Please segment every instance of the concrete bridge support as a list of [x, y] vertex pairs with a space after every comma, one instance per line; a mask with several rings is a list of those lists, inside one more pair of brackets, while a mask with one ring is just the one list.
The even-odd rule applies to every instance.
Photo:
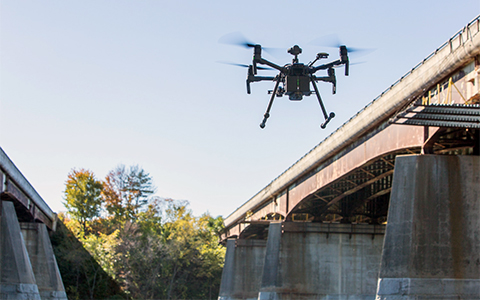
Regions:
[[480, 299], [480, 156], [445, 156], [429, 155], [413, 156], [396, 157], [395, 167], [385, 240], [378, 283], [377, 300], [442, 299]]
[[374, 299], [375, 295], [382, 248], [384, 227], [379, 225], [300, 223], [287, 222], [282, 224], [273, 222], [270, 226], [261, 287], [258, 300], [289, 299]]
[[67, 299], [48, 234], [44, 224], [34, 223], [19, 223], [16, 214], [13, 203], [8, 201], [2, 201], [1, 228], [1, 262], [0, 299], [30, 299], [34, 300]]
[[0, 296], [1, 299], [24, 299], [41, 300], [33, 271], [25, 244], [17, 218], [14, 207], [12, 202], [2, 201], [1, 234], [1, 265]]
[[227, 242], [227, 248], [219, 295], [219, 300], [250, 300], [257, 299], [260, 287], [264, 261], [265, 257], [266, 241], [262, 240], [245, 239], [229, 239]]
[[20, 226], [35, 276], [40, 295], [42, 300], [67, 299], [62, 280], [47, 230], [45, 224], [39, 223], [20, 223]]

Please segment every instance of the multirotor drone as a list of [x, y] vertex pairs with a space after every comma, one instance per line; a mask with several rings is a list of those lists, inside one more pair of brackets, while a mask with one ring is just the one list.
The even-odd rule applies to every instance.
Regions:
[[[335, 115], [333, 112], [327, 113], [319, 92], [316, 82], [320, 81], [332, 83], [332, 93], [336, 94], [336, 78], [334, 68], [345, 64], [345, 76], [348, 76], [349, 70], [349, 61], [347, 47], [343, 45], [339, 46], [340, 58], [331, 62], [317, 66], [313, 66], [319, 59], [327, 59], [329, 54], [324, 52], [318, 53], [313, 61], [307, 64], [300, 63], [297, 56], [302, 53], [302, 49], [297, 45], [290, 48], [287, 52], [294, 56], [291, 63], [284, 66], [280, 66], [265, 59], [261, 56], [262, 52], [262, 46], [258, 44], [245, 43], [245, 46], [253, 48], [254, 52], [252, 64], [248, 66], [248, 70], [246, 82], [247, 94], [251, 93], [250, 83], [262, 81], [275, 81], [275, 89], [268, 91], [271, 96], [267, 109], [260, 127], [263, 129], [270, 115], [270, 110], [276, 96], [281, 97], [286, 94], [293, 101], [299, 101], [303, 99], [303, 96], [309, 96], [313, 93], [316, 95], [326, 122], [320, 125], [323, 130], [328, 123]], [[259, 64], [268, 66], [279, 71], [278, 75], [274, 76], [257, 76], [257, 70], [269, 69], [264, 67], [258, 66]], [[327, 76], [316, 77], [315, 73], [320, 70], [327, 70]], [[311, 90], [310, 83], [312, 83], [313, 91]]]

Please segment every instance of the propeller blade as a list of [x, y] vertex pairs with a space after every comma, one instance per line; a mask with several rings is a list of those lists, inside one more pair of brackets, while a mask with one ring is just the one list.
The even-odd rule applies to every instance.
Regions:
[[[218, 42], [224, 44], [233, 45], [242, 47], [247, 48], [252, 48], [258, 45], [254, 43], [247, 39], [242, 33], [238, 32], [234, 32], [225, 35], [220, 38]], [[274, 56], [278, 56], [279, 53], [284, 51], [285, 50], [279, 48], [265, 47], [261, 47], [263, 51], [264, 51]]]
[[220, 38], [218, 42], [224, 44], [234, 45], [243, 47], [248, 48], [255, 47], [255, 44], [250, 41], [244, 36], [239, 32], [235, 32], [224, 35]]
[[[247, 68], [249, 67], [249, 65], [236, 63], [229, 62], [223, 61], [216, 61], [219, 63], [230, 65], [242, 67]], [[262, 70], [275, 70], [275, 69], [268, 67], [257, 66], [257, 69]]]
[[[318, 38], [314, 40], [309, 44], [320, 46], [334, 48], [338, 48], [343, 45], [346, 45], [339, 39], [338, 35], [334, 34], [330, 34]], [[355, 53], [365, 55], [374, 51], [376, 50], [371, 48], [367, 48], [349, 47], [347, 45], [347, 49], [348, 53]]]
[[[349, 66], [363, 64], [367, 62], [365, 61], [361, 61], [363, 62], [349, 62]], [[341, 68], [344, 66], [342, 65], [336, 65], [338, 66], [333, 66], [333, 68]]]
[[311, 41], [310, 44], [321, 46], [334, 48], [338, 48], [342, 45], [343, 45], [338, 36], [339, 35], [333, 34], [329, 34], [324, 36], [314, 39], [316, 40]]

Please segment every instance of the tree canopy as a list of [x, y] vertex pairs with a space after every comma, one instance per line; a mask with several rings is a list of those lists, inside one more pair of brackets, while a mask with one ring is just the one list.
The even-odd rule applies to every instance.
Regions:
[[73, 169], [68, 175], [68, 178], [65, 184], [65, 189], [64, 193], [66, 202], [65, 205], [71, 216], [80, 222], [84, 231], [86, 228], [86, 222], [91, 220], [99, 215], [102, 202], [101, 194], [103, 187], [102, 181], [97, 181], [92, 171], [83, 169], [77, 170]]
[[[218, 243], [218, 238], [223, 229], [223, 218], [214, 218], [207, 213], [197, 218], [188, 207], [188, 202], [153, 196], [156, 189], [149, 174], [137, 166], [127, 168], [121, 164], [108, 173], [104, 181], [97, 181], [93, 173], [82, 169], [78, 171], [72, 170], [68, 177], [65, 189], [67, 214], [60, 216], [66, 226], [78, 239], [94, 260], [95, 264], [76, 264], [78, 269], [66, 270], [86, 277], [84, 291], [78, 288], [78, 282], [71, 283], [69, 299], [94, 299], [102, 285], [100, 274], [107, 274], [121, 287], [122, 293], [117, 293], [116, 297], [132, 299], [217, 299], [225, 252], [224, 247]], [[71, 253], [68, 257], [77, 260], [82, 256]], [[76, 278], [73, 274], [65, 278]]]

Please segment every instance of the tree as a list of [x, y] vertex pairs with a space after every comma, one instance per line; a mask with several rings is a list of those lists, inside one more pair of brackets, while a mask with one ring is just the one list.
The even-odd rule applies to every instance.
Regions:
[[99, 216], [102, 201], [101, 194], [103, 187], [102, 181], [97, 181], [92, 171], [82, 169], [78, 170], [72, 169], [65, 184], [66, 185], [64, 193], [66, 202], [64, 204], [70, 215], [80, 223], [84, 233], [86, 229], [87, 221]]
[[107, 212], [116, 219], [125, 220], [131, 220], [136, 217], [143, 206], [148, 203], [149, 198], [155, 191], [152, 179], [148, 173], [138, 166], [132, 166], [126, 169], [124, 165], [120, 165], [108, 173], [105, 179], [103, 195]]

